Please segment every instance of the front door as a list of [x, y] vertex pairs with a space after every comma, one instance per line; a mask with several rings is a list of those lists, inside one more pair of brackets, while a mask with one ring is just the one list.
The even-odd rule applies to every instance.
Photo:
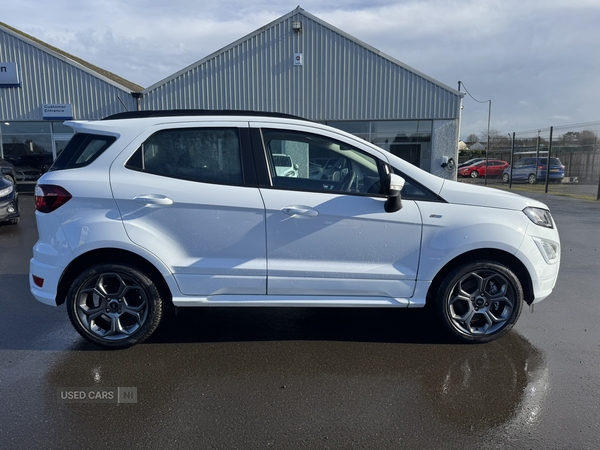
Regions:
[[[385, 297], [408, 298], [413, 295], [419, 261], [421, 234], [421, 216], [414, 201], [404, 201], [402, 210], [392, 213], [385, 213], [382, 182], [386, 162], [383, 154], [375, 156], [345, 143], [314, 134], [276, 130], [263, 130], [263, 140], [270, 163], [273, 188], [261, 189], [266, 209], [268, 277], [268, 295], [318, 295], [350, 297], [355, 296], [377, 298]], [[300, 167], [296, 176], [278, 176], [274, 166], [272, 154], [291, 154], [295, 160], [310, 162], [311, 171], [304, 171]], [[318, 163], [336, 160], [333, 170], [319, 170]]]

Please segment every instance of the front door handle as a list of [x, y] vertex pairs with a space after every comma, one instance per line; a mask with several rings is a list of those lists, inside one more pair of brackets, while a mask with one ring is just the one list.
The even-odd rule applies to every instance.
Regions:
[[143, 195], [134, 197], [134, 201], [145, 206], [155, 207], [156, 206], [169, 206], [173, 204], [173, 200], [165, 196], [157, 194], [147, 194]]
[[302, 206], [297, 205], [293, 206], [288, 206], [281, 209], [283, 213], [292, 217], [303, 218], [310, 218], [318, 216], [319, 212], [314, 209], [307, 206]]

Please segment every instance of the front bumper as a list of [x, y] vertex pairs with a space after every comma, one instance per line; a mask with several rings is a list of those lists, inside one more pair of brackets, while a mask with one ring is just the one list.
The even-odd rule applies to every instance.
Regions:
[[16, 198], [12, 198], [8, 200], [4, 200], [0, 201], [0, 222], [4, 222], [12, 220], [20, 217], [20, 215]]

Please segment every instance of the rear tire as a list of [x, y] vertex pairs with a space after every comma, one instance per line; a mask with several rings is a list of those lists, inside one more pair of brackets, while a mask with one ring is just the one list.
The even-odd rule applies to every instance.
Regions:
[[535, 174], [529, 174], [528, 178], [527, 180], [529, 184], [536, 184], [537, 180], [537, 178]]
[[82, 337], [99, 346], [110, 349], [125, 348], [141, 342], [148, 338], [158, 326], [163, 314], [163, 302], [156, 286], [146, 274], [137, 268], [114, 264], [100, 264], [84, 270], [74, 281], [67, 294], [66, 305], [69, 317], [73, 325]]
[[521, 314], [524, 297], [522, 286], [518, 278], [508, 267], [493, 261], [481, 260], [463, 264], [447, 275], [440, 285], [436, 298], [438, 315], [443, 325], [452, 337], [462, 342], [475, 343], [483, 343], [492, 341], [501, 337], [510, 331]]

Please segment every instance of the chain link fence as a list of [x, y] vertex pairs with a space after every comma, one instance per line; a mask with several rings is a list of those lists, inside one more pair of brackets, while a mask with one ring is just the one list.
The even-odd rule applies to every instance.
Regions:
[[[458, 175], [458, 180], [461, 181], [523, 191], [543, 192], [576, 196], [581, 198], [600, 199], [600, 150], [599, 146], [600, 122], [546, 128], [537, 130], [508, 133], [504, 136], [491, 136], [489, 150], [462, 150], [459, 157], [459, 163], [474, 158], [487, 158], [488, 177], [484, 168], [481, 174], [476, 175], [471, 172], [464, 176]], [[512, 167], [499, 172], [492, 167], [492, 160], [505, 161]], [[550, 172], [545, 171], [550, 159]], [[525, 164], [537, 161], [537, 164]]]

